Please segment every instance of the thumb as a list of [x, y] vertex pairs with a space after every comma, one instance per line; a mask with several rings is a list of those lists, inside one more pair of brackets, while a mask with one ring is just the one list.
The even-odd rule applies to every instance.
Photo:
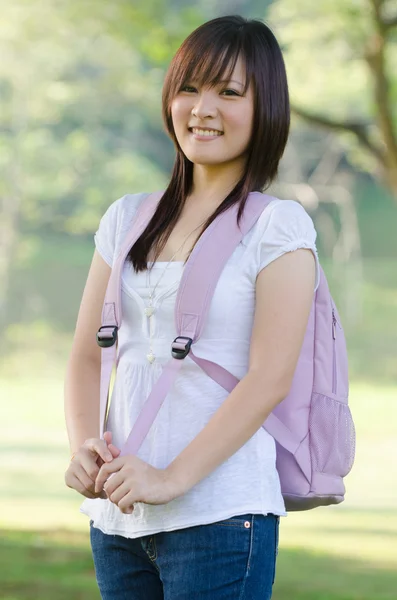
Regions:
[[113, 457], [105, 441], [101, 439], [89, 439], [84, 444], [90, 453], [96, 457], [100, 457], [103, 462], [109, 462], [113, 460]]

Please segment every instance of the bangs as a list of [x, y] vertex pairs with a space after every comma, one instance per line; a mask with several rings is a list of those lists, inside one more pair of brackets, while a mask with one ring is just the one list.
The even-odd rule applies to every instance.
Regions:
[[204, 40], [200, 34], [200, 30], [196, 30], [195, 35], [190, 36], [185, 42], [175, 57], [172, 72], [169, 100], [173, 98], [183, 86], [192, 81], [196, 82], [201, 86], [206, 85], [213, 87], [221, 81], [229, 81], [231, 77], [239, 56], [242, 58], [245, 68], [244, 94], [246, 93], [254, 70], [244, 51], [241, 34], [236, 41], [236, 35], [214, 35], [208, 40], [208, 34]]

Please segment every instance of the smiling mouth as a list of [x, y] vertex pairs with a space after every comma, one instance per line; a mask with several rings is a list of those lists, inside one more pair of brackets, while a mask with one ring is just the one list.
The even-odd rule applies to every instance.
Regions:
[[223, 135], [223, 132], [219, 130], [200, 128], [196, 128], [195, 127], [191, 128], [188, 128], [189, 131], [195, 135], [197, 135], [203, 137], [219, 137]]

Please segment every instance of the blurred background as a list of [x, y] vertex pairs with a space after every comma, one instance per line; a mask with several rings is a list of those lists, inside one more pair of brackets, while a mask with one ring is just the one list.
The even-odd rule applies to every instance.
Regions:
[[293, 115], [291, 135], [272, 194], [300, 201], [315, 221], [319, 253], [345, 328], [349, 350], [351, 385], [350, 403], [357, 430], [356, 463], [347, 479], [345, 503], [282, 518], [274, 600], [368, 600], [397, 598], [397, 481], [394, 469], [397, 445], [397, 0], [193, 0], [114, 0], [110, 2], [83, 0], [1, 0], [0, 43], [0, 324], [1, 466], [0, 493], [0, 599], [99, 600], [89, 548], [88, 519], [78, 511], [82, 498], [63, 484], [69, 453], [63, 414], [63, 379], [81, 296], [94, 248], [93, 235], [106, 208], [121, 195], [165, 188], [175, 154], [161, 122], [161, 87], [169, 61], [185, 37], [202, 22], [227, 13], [262, 19], [273, 29], [284, 53], [288, 73]]

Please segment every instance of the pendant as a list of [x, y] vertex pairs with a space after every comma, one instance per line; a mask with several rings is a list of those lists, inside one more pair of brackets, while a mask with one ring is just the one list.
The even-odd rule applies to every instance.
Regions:
[[147, 358], [150, 363], [153, 363], [155, 360], [155, 356], [151, 351], [150, 354], [147, 355]]
[[149, 307], [145, 308], [145, 312], [144, 310], [146, 316], [150, 318], [154, 313], [155, 312], [153, 307]]

